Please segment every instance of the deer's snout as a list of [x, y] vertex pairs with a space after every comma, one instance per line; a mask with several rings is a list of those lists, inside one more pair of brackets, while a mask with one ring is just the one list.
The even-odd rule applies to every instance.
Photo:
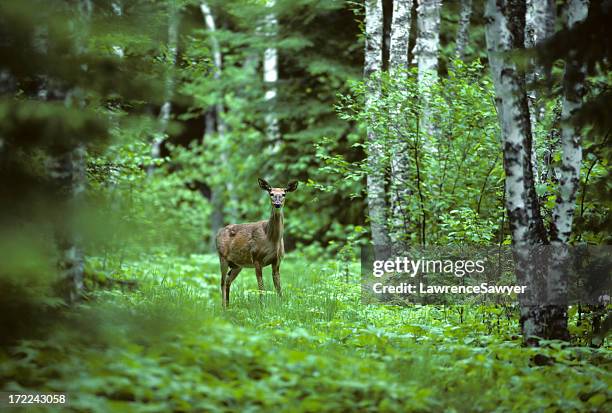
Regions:
[[271, 193], [271, 203], [274, 208], [281, 208], [283, 205], [284, 198], [284, 194], [282, 193]]

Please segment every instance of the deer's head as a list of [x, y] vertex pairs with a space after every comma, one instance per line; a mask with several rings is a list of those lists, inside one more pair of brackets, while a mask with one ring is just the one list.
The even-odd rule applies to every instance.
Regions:
[[273, 208], [280, 208], [284, 205], [285, 197], [286, 193], [294, 191], [297, 189], [298, 183], [296, 180], [292, 181], [284, 188], [275, 188], [271, 187], [269, 183], [263, 179], [258, 178], [260, 188], [268, 192], [270, 201]]

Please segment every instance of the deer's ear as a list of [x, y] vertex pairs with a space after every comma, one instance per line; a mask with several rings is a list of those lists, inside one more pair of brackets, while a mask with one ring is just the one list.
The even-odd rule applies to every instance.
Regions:
[[289, 183], [285, 189], [286, 192], [292, 192], [296, 190], [298, 186], [298, 181], [296, 181], [294, 180]]
[[258, 178], [258, 182], [261, 189], [268, 191], [272, 190], [271, 189], [271, 187], [268, 182], [261, 178]]

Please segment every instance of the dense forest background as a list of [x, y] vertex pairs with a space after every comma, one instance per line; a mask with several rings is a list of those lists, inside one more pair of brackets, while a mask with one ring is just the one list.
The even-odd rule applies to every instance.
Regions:
[[[0, 390], [69, 392], [73, 411], [610, 411], [609, 295], [581, 305], [536, 305], [506, 301], [491, 305], [365, 305], [360, 297], [359, 247], [390, 244], [399, 253], [416, 246], [525, 247], [554, 245], [561, 263], [569, 245], [607, 247], [610, 243], [610, 38], [607, 27], [612, 7], [609, 1], [513, 1], [167, 0], [20, 0], [0, 4], [0, 203]], [[260, 176], [278, 188], [298, 179], [300, 188], [286, 197], [284, 298], [259, 293], [249, 269], [237, 280], [230, 309], [221, 310], [215, 235], [223, 225], [268, 219], [270, 203], [256, 182]], [[529, 284], [536, 274], [519, 248], [517, 277]], [[559, 284], [557, 263], [548, 272], [549, 284]], [[604, 270], [601, 282], [609, 286], [610, 274]]]

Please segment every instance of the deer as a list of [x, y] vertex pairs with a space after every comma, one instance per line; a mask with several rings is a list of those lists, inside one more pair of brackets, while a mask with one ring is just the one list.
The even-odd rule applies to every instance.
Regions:
[[271, 187], [269, 183], [262, 178], [258, 178], [259, 187], [268, 193], [271, 208], [270, 219], [249, 223], [227, 225], [219, 230], [216, 236], [216, 245], [220, 264], [221, 280], [221, 292], [222, 306], [225, 310], [229, 305], [230, 291], [231, 285], [243, 268], [254, 268], [260, 295], [264, 290], [262, 268], [271, 265], [273, 282], [277, 295], [282, 298], [282, 293], [280, 277], [280, 265], [284, 255], [284, 245], [283, 240], [284, 222], [283, 209], [286, 193], [295, 191], [298, 186], [298, 181], [292, 181], [284, 188]]

